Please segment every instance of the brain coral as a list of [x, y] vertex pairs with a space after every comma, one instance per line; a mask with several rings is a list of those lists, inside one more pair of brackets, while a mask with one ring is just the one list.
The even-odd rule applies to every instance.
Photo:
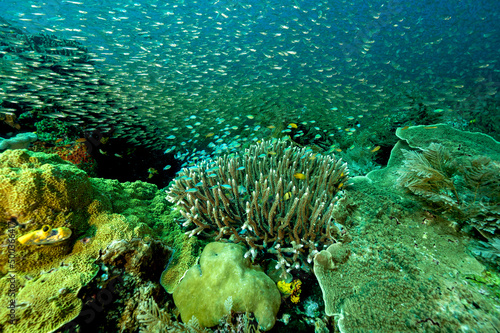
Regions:
[[212, 242], [205, 247], [200, 258], [200, 264], [190, 268], [173, 293], [174, 301], [180, 311], [182, 319], [186, 323], [195, 316], [201, 326], [208, 327], [217, 325], [219, 321], [228, 311], [223, 303], [232, 296], [232, 310], [236, 312], [253, 312], [261, 329], [268, 331], [274, 326], [281, 301], [280, 294], [274, 282], [264, 273], [256, 267], [251, 265], [250, 260], [244, 257], [246, 250], [244, 246], [232, 243]]

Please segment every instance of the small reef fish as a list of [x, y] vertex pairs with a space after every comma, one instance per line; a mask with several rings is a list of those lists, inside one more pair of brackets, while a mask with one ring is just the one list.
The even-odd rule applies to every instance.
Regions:
[[158, 171], [154, 168], [149, 168], [148, 171], [149, 175], [148, 176], [149, 179], [153, 177], [156, 174], [158, 174]]
[[221, 168], [217, 166], [214, 167], [210, 168], [205, 171], [208, 173], [213, 172], [218, 170]]
[[288, 127], [295, 128], [295, 129], [298, 128], [297, 124], [293, 123], [290, 123], [288, 126]]
[[377, 146], [375, 147], [369, 151], [373, 153], [378, 151], [381, 147], [382, 146]]
[[51, 244], [62, 241], [67, 239], [71, 236], [72, 232], [69, 228], [65, 227], [61, 227], [53, 229], [48, 225], [44, 225], [40, 230], [33, 231], [18, 238], [19, 242], [24, 245], [46, 245]]
[[306, 179], [306, 176], [302, 173], [295, 173], [293, 176], [297, 179], [302, 179], [300, 180]]

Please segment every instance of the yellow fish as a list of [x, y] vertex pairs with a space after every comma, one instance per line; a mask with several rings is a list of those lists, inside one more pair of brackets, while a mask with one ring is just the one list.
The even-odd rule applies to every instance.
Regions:
[[302, 179], [300, 180], [306, 179], [306, 176], [302, 173], [295, 173], [293, 176], [297, 179]]
[[293, 123], [290, 123], [288, 126], [292, 128], [296, 128], [294, 129], [298, 128], [297, 124]]
[[290, 199], [291, 195], [291, 192], [288, 192], [284, 194], [284, 199], [285, 201]]
[[148, 171], [149, 175], [148, 176], [149, 179], [153, 177], [156, 174], [158, 174], [158, 171], [154, 168], [149, 168]]
[[381, 147], [382, 146], [377, 146], [375, 147], [371, 150], [369, 151], [373, 153], [378, 151]]
[[18, 238], [19, 242], [24, 245], [45, 245], [54, 243], [62, 241], [67, 239], [71, 236], [72, 232], [69, 228], [63, 227], [52, 229], [49, 225], [45, 225], [39, 230], [33, 231]]

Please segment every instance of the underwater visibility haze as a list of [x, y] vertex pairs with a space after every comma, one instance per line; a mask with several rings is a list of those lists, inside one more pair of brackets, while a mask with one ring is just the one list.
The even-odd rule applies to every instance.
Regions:
[[0, 7], [0, 332], [343, 332], [500, 332], [500, 65], [500, 3], [492, 0], [263, 1], [53, 0], [2, 0]]

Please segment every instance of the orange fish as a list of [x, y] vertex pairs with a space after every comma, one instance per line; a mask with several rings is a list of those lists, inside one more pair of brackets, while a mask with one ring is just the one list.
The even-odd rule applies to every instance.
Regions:
[[87, 141], [86, 138], [79, 138], [75, 141], [78, 143], [79, 143]]
[[436, 126], [430, 126], [426, 127], [423, 128], [427, 129], [434, 129], [438, 127]]
[[56, 140], [55, 143], [58, 143], [64, 140], [61, 138], [60, 138]]
[[405, 126], [401, 129], [404, 130], [405, 130], [409, 128], [408, 124], [407, 126]]

